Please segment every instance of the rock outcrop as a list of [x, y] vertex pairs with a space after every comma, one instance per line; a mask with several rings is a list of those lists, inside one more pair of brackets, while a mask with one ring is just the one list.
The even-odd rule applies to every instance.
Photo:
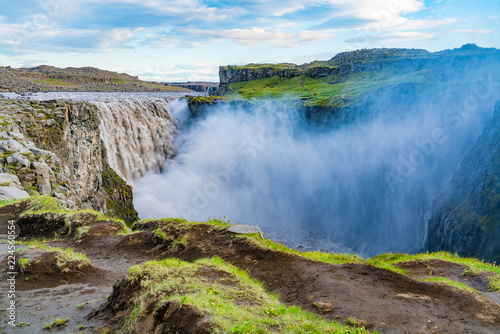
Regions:
[[91, 208], [107, 215], [123, 219], [128, 222], [137, 221], [137, 212], [133, 209], [132, 190], [109, 166], [104, 145], [100, 135], [100, 120], [96, 106], [86, 103], [77, 103], [66, 101], [33, 101], [0, 99], [0, 116], [2, 120], [0, 131], [0, 162], [3, 172], [14, 176], [3, 176], [2, 186], [10, 189], [0, 189], [4, 197], [24, 197], [26, 193], [48, 195], [55, 197], [65, 202], [72, 208]]
[[251, 64], [246, 66], [219, 66], [219, 75], [220, 85], [223, 86], [233, 83], [249, 81], [267, 78], [277, 75], [282, 78], [284, 77], [289, 78], [301, 75], [303, 72], [296, 64], [288, 64], [287, 66], [275, 65], [257, 65]]
[[431, 251], [445, 250], [458, 253], [463, 256], [472, 256], [498, 262], [500, 258], [500, 101], [496, 103], [495, 113], [472, 148], [468, 151], [456, 172], [450, 189], [435, 201], [432, 215], [428, 223], [427, 249]]

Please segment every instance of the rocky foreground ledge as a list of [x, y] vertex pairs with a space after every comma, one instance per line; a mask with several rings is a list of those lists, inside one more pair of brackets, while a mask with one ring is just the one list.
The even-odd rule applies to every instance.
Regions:
[[[18, 241], [16, 257], [16, 333], [38, 333], [44, 330], [93, 333], [399, 333], [498, 333], [500, 329], [500, 267], [471, 259], [462, 258], [444, 252], [418, 255], [388, 254], [369, 259], [351, 255], [315, 252], [304, 253], [287, 248], [262, 237], [259, 233], [243, 235], [231, 232], [230, 225], [220, 220], [193, 222], [174, 218], [139, 221], [129, 230], [122, 221], [108, 218], [93, 210], [73, 211], [53, 197], [37, 196], [15, 201], [2, 201], [0, 209], [0, 227], [5, 234], [9, 220], [15, 220]], [[6, 332], [12, 332], [13, 328], [4, 320], [0, 326]], [[3, 276], [7, 271], [7, 258], [2, 262]], [[7, 297], [2, 295], [1, 305], [6, 305]]]

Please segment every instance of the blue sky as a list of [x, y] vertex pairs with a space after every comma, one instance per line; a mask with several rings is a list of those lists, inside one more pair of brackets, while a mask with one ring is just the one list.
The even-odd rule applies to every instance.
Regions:
[[481, 46], [500, 48], [500, 0], [326, 0], [274, 1], [252, 0], [215, 1], [123, 0], [1, 0], [0, 5], [0, 65], [18, 67], [46, 64], [61, 67], [75, 67], [90, 66], [137, 75], [146, 80], [167, 81], [218, 81], [218, 66], [232, 64], [291, 62], [298, 63], [328, 59], [339, 52], [364, 48], [385, 47], [423, 48], [433, 51], [458, 47], [466, 43], [475, 43]]

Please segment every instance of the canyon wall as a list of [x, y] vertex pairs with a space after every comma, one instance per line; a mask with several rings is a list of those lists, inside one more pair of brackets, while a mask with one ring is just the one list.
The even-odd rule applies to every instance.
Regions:
[[426, 248], [431, 251], [445, 250], [458, 253], [459, 255], [477, 257], [496, 262], [500, 260], [500, 145], [500, 101], [496, 103], [495, 113], [473, 146], [467, 153], [455, 173], [451, 187], [434, 202], [432, 215], [428, 223], [428, 235]]
[[[97, 107], [88, 103], [64, 101], [34, 101], [1, 99], [1, 107], [2, 129], [0, 143], [2, 176], [7, 179], [15, 178], [14, 182], [3, 182], [3, 198], [41, 194], [55, 197], [65, 202], [72, 208], [91, 208], [110, 216], [123, 219], [127, 222], [134, 222], [138, 217], [132, 203], [132, 188], [123, 181], [109, 166], [105, 147], [101, 138], [99, 126], [100, 121]], [[9, 195], [13, 189], [18, 189], [16, 196]]]

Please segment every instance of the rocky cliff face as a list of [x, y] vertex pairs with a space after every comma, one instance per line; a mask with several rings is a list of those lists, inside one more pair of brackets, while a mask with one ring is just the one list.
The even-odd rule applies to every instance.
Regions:
[[[104, 145], [101, 139], [99, 126], [100, 122], [98, 111], [95, 105], [62, 101], [48, 101], [44, 102], [34, 101], [0, 99], [0, 118], [2, 118], [2, 128], [0, 144], [2, 171], [18, 178], [19, 184], [14, 181], [4, 184], [10, 188], [22, 188], [23, 193], [50, 195], [58, 198], [75, 208], [91, 208], [106, 214], [131, 222], [137, 219], [137, 214], [133, 208], [132, 197], [132, 190], [109, 166]], [[6, 194], [5, 197], [20, 197]]]
[[249, 81], [267, 78], [277, 75], [282, 78], [284, 77], [289, 78], [301, 75], [302, 71], [295, 65], [293, 65], [286, 67], [266, 65], [256, 66], [219, 66], [219, 79], [222, 86], [233, 83]]
[[[328, 61], [318, 61], [301, 65], [289, 64], [265, 65], [251, 64], [244, 66], [219, 66], [220, 93], [224, 93], [228, 84], [268, 78], [275, 76], [282, 78], [290, 78], [302, 75], [315, 79], [332, 76], [332, 83], [342, 82], [350, 75], [366, 71], [376, 71], [386, 68], [390, 68], [408, 72], [428, 68], [435, 70], [440, 73], [446, 68], [453, 67], [457, 72], [469, 62], [493, 57], [497, 60], [500, 56], [500, 51], [495, 49], [480, 48], [474, 44], [468, 44], [456, 49], [431, 53], [425, 50], [415, 49], [365, 49], [340, 53]], [[439, 76], [433, 79], [447, 79]]]
[[427, 249], [431, 251], [444, 250], [455, 252], [464, 256], [473, 256], [496, 262], [500, 261], [500, 100], [496, 105], [495, 111], [493, 116], [474, 145], [467, 153], [457, 170], [449, 190], [434, 202], [432, 215], [428, 223]]

